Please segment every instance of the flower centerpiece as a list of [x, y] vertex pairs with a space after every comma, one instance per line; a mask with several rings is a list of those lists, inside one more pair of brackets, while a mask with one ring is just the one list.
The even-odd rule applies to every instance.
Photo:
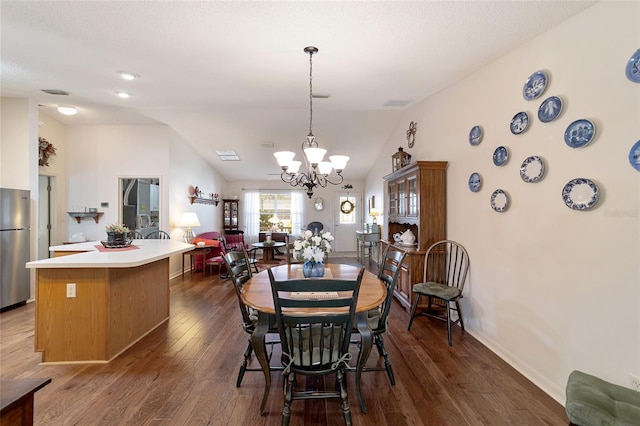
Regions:
[[108, 238], [108, 243], [117, 244], [126, 244], [126, 236], [130, 231], [128, 227], [123, 224], [110, 224], [105, 227], [105, 231], [107, 232]]
[[331, 244], [334, 239], [330, 232], [323, 232], [316, 234], [309, 230], [305, 230], [301, 235], [300, 239], [295, 240], [293, 246], [293, 255], [297, 260], [304, 261], [303, 271], [304, 277], [320, 277], [324, 276], [324, 260], [327, 254], [331, 252], [332, 248]]

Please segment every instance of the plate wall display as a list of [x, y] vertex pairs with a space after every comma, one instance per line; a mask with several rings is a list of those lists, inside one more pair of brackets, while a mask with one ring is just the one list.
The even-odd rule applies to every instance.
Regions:
[[544, 92], [547, 86], [548, 78], [546, 72], [542, 71], [537, 71], [530, 76], [525, 83], [523, 87], [523, 96], [525, 100], [529, 101], [534, 100], [540, 97]]
[[469, 188], [471, 192], [477, 192], [480, 190], [481, 186], [481, 176], [476, 172], [475, 172], [470, 175], [468, 183]]
[[497, 212], [504, 212], [508, 209], [510, 201], [508, 195], [503, 189], [498, 189], [493, 192], [491, 196], [490, 203], [492, 209]]
[[537, 156], [530, 156], [523, 161], [520, 170], [520, 175], [523, 181], [529, 183], [533, 183], [537, 182], [542, 179], [544, 174], [545, 170], [544, 162], [541, 157]]
[[635, 83], [640, 83], [640, 49], [638, 49], [631, 57], [628, 62], [626, 68], [626, 75], [629, 80]]
[[595, 125], [589, 119], [579, 119], [570, 124], [565, 131], [564, 136], [565, 143], [572, 148], [580, 148], [589, 144], [593, 139], [595, 135]]
[[629, 159], [630, 163], [636, 170], [640, 171], [640, 141], [639, 139], [632, 147], [629, 154]]
[[577, 178], [569, 181], [564, 187], [562, 191], [562, 196], [563, 200], [568, 207], [575, 210], [586, 210], [591, 208], [596, 205], [599, 197], [599, 192], [598, 188], [594, 182], [585, 178]]
[[471, 128], [469, 135], [469, 143], [473, 146], [479, 145], [482, 140], [483, 135], [483, 131], [481, 127], [477, 125]]
[[507, 148], [503, 146], [498, 146], [500, 147], [496, 148], [493, 154], [493, 161], [494, 165], [499, 166], [503, 166], [508, 160], [508, 152]]
[[552, 96], [545, 99], [541, 104], [538, 110], [538, 117], [541, 122], [546, 123], [550, 122], [554, 120], [559, 116], [562, 111], [563, 104], [562, 99], [556, 96]]
[[519, 134], [523, 133], [527, 129], [529, 122], [529, 115], [525, 112], [518, 112], [512, 119], [510, 125], [510, 129], [513, 134]]

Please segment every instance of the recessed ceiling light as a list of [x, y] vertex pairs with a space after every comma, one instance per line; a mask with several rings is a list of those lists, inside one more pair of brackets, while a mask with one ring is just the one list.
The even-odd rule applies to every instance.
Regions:
[[140, 75], [138, 74], [126, 71], [118, 71], [117, 73], [124, 79], [129, 81], [134, 80], [137, 78], [140, 78]]
[[69, 105], [64, 105], [60, 104], [57, 108], [58, 112], [59, 112], [64, 115], [69, 115], [69, 116], [77, 114], [77, 108], [73, 106]]
[[117, 91], [118, 92], [116, 92], [119, 97], [125, 99], [130, 97], [130, 95], [129, 93]]

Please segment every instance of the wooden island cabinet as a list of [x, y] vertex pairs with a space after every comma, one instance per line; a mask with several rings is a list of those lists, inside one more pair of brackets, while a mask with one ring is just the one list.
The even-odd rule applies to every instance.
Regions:
[[[406, 310], [410, 310], [413, 301], [412, 289], [413, 285], [422, 281], [423, 274], [424, 256], [428, 247], [435, 242], [446, 239], [446, 169], [449, 162], [439, 161], [417, 161], [394, 172], [384, 177], [385, 187], [387, 193], [386, 216], [388, 221], [387, 232], [382, 241], [382, 252], [389, 245], [393, 245], [394, 249], [406, 252], [394, 294]], [[416, 244], [407, 247], [394, 242], [394, 234], [403, 233], [409, 229], [416, 237]]]

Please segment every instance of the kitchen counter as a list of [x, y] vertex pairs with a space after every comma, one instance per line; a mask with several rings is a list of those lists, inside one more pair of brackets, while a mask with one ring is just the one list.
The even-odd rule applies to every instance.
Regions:
[[25, 266], [36, 270], [35, 333], [35, 352], [42, 352], [42, 362], [55, 364], [74, 363], [107, 363], [132, 346], [169, 318], [169, 256], [192, 250], [194, 245], [172, 240], [134, 240], [133, 248], [99, 251], [97, 247], [102, 245], [97, 241], [50, 247], [57, 257], [30, 262]]

